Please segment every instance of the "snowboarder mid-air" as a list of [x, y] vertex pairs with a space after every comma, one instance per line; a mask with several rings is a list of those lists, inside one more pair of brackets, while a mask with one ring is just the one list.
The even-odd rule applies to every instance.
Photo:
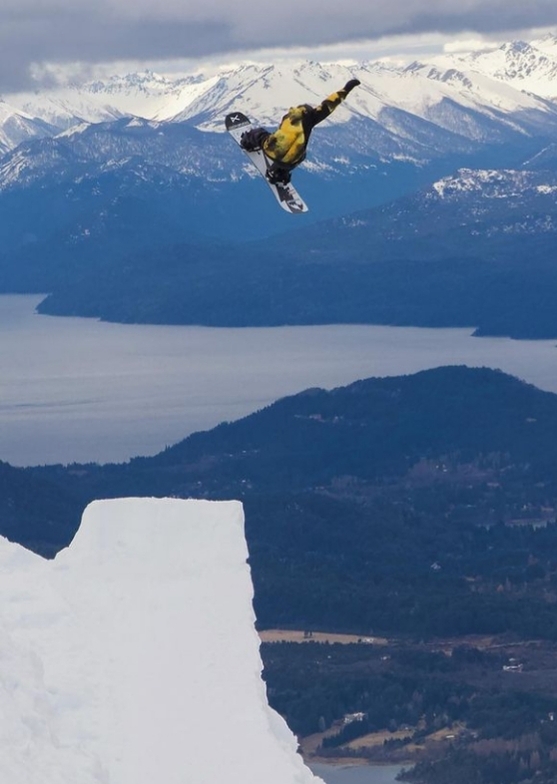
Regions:
[[291, 108], [282, 119], [279, 128], [273, 132], [261, 127], [257, 127], [245, 132], [241, 138], [241, 145], [248, 153], [260, 149], [271, 162], [267, 172], [267, 177], [272, 184], [280, 183], [289, 184], [291, 171], [305, 159], [308, 142], [312, 129], [331, 114], [345, 99], [351, 90], [360, 84], [359, 79], [350, 79], [343, 88], [333, 93], [318, 105], [314, 107], [309, 104], [304, 104]]

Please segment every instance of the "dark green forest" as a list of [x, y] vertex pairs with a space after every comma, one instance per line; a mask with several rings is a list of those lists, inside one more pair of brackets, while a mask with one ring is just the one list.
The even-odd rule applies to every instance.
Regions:
[[553, 306], [557, 284], [555, 261], [557, 207], [553, 195], [537, 185], [555, 183], [554, 170], [523, 173], [528, 186], [517, 189], [510, 180], [498, 197], [488, 189], [449, 188], [443, 197], [430, 187], [376, 207], [300, 228], [263, 240], [232, 244], [199, 240], [194, 233], [185, 240], [169, 227], [167, 244], [154, 245], [144, 231], [131, 231], [134, 225], [152, 226], [153, 216], [131, 220], [125, 211], [118, 219], [117, 238], [124, 231], [122, 242], [95, 252], [95, 245], [79, 247], [79, 264], [73, 247], [61, 253], [59, 245], [44, 248], [40, 259], [48, 258], [46, 280], [34, 248], [21, 248], [17, 264], [10, 263], [6, 272], [0, 259], [0, 289], [27, 290], [32, 281], [50, 294], [40, 306], [42, 313], [90, 316], [118, 322], [210, 325], [215, 326], [259, 326], [354, 323], [475, 328], [480, 335], [506, 335], [519, 338], [548, 338], [557, 337], [557, 309]]
[[[405, 780], [428, 784], [512, 784], [535, 781], [554, 782], [557, 759], [557, 682], [555, 676], [555, 646], [536, 642], [525, 644], [497, 638], [497, 643], [480, 642], [480, 648], [457, 641], [414, 642], [403, 638], [369, 644], [365, 639], [356, 644], [300, 642], [263, 644], [262, 650], [269, 700], [301, 737], [322, 731], [318, 752], [321, 758], [407, 763]], [[519, 672], [506, 672], [509, 660], [520, 661]]]
[[295, 235], [271, 242], [230, 247], [178, 245], [114, 259], [111, 255], [93, 265], [84, 262], [77, 268], [67, 264], [61, 271], [52, 292], [39, 307], [40, 312], [57, 315], [81, 315], [128, 323], [187, 324], [230, 327], [356, 323], [433, 327], [475, 327], [479, 335], [503, 335], [518, 338], [549, 338], [557, 336], [557, 319], [553, 293], [557, 290], [555, 264], [555, 234], [506, 238], [492, 247], [489, 241], [477, 242], [469, 234], [455, 237], [453, 231], [451, 248], [442, 259], [432, 250], [447, 243], [430, 239], [431, 248], [424, 248], [422, 256], [415, 257], [415, 242], [384, 249], [377, 237], [345, 237], [351, 252], [347, 261], [347, 246], [324, 236], [319, 247], [304, 249]]

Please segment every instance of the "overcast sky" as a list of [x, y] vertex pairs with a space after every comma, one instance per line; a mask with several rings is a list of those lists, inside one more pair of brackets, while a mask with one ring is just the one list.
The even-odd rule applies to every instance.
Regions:
[[121, 60], [160, 61], [183, 58], [193, 61], [213, 56], [231, 55], [237, 60], [246, 52], [269, 47], [311, 47], [343, 43], [347, 56], [361, 39], [376, 40], [386, 36], [401, 35], [405, 37], [440, 33], [448, 39], [463, 33], [497, 36], [504, 39], [534, 27], [557, 26], [557, 0], [353, 0], [349, 3], [338, 0], [189, 0], [0, 0], [0, 90], [6, 91], [29, 86], [31, 64], [79, 62], [93, 64]]

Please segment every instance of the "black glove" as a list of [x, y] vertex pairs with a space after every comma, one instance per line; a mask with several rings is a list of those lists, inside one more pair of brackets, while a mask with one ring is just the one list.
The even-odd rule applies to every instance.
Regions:
[[353, 89], [361, 84], [361, 83], [358, 79], [354, 78], [354, 79], [349, 80], [344, 87], [344, 90], [348, 93]]

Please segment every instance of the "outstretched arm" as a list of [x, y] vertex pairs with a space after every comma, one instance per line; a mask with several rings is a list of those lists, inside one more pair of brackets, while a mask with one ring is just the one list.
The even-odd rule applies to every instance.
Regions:
[[312, 114], [312, 125], [316, 125], [325, 119], [345, 100], [347, 96], [356, 86], [360, 85], [359, 79], [351, 79], [344, 87], [328, 96], [324, 101], [313, 109]]

